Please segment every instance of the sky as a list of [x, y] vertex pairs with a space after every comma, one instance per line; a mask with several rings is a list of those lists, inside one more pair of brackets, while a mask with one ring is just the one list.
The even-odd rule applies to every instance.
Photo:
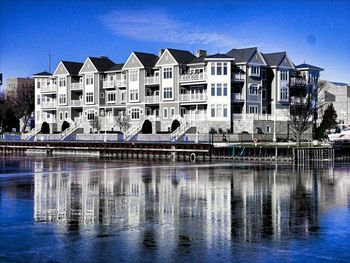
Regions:
[[169, 1], [117, 1], [98, 0], [92, 1], [64, 1], [44, 1], [30, 0], [26, 1], [0, 0], [0, 73], [3, 73], [4, 83], [8, 77], [27, 77], [44, 70], [49, 70], [49, 53], [51, 57], [51, 73], [61, 60], [84, 62], [87, 56], [107, 56], [116, 63], [124, 63], [132, 51], [147, 52], [157, 54], [160, 48], [174, 48], [187, 50], [194, 52], [198, 49], [205, 49], [210, 54], [227, 52], [231, 49], [257, 46], [262, 53], [285, 51], [296, 65], [306, 62], [325, 69], [321, 74], [321, 79], [350, 83], [350, 0], [285, 1], [265, 0], [197, 1], [183, 0]]

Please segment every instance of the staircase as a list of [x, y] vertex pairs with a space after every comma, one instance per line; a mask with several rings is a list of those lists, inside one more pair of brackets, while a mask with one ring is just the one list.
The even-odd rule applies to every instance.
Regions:
[[193, 127], [192, 123], [190, 122], [186, 122], [186, 120], [180, 116], [176, 116], [176, 119], [180, 121], [180, 126], [174, 131], [170, 134], [170, 140], [172, 141], [176, 141], [180, 139], [191, 127]]
[[76, 131], [81, 127], [82, 119], [83, 118], [77, 118], [77, 122], [76, 123], [71, 120], [67, 121], [70, 123], [70, 127], [65, 130], [60, 134], [59, 139], [62, 141], [68, 138], [68, 136], [75, 132]]
[[41, 124], [39, 122], [35, 127], [35, 128], [31, 130], [27, 133], [21, 135], [21, 139], [24, 140], [29, 140], [31, 139], [40, 132], [41, 128]]
[[142, 128], [142, 124], [142, 123], [135, 126], [128, 129], [125, 133], [124, 141], [129, 141], [133, 138], [139, 133], [141, 132]]

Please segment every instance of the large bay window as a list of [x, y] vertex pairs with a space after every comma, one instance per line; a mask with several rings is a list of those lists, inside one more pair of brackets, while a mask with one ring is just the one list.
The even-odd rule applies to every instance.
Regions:
[[166, 67], [168, 68], [164, 68], [163, 71], [163, 78], [166, 79], [171, 79], [172, 77], [172, 67]]
[[134, 120], [138, 120], [140, 117], [140, 109], [138, 108], [131, 108], [131, 119]]
[[91, 104], [93, 104], [94, 100], [93, 96], [93, 92], [86, 92], [86, 103]]
[[289, 96], [288, 92], [288, 88], [284, 87], [285, 88], [281, 88], [280, 93], [280, 100], [283, 101], [288, 101], [288, 94]]
[[166, 99], [172, 99], [173, 97], [173, 91], [172, 87], [165, 87], [164, 90], [163, 98]]
[[260, 67], [255, 66], [251, 66], [250, 71], [250, 75], [255, 76], [260, 76]]
[[66, 85], [66, 77], [59, 77], [59, 87], [65, 87]]
[[130, 82], [133, 82], [138, 81], [138, 70], [130, 70], [129, 73], [129, 78]]
[[59, 94], [59, 104], [66, 104], [67, 103], [66, 94]]
[[214, 117], [221, 118], [223, 117], [226, 118], [228, 117], [228, 105], [226, 104], [211, 104], [211, 114], [210, 116], [214, 118]]
[[281, 78], [280, 79], [284, 81], [287, 81], [288, 79], [288, 71], [287, 70], [283, 70], [280, 72]]
[[116, 101], [116, 91], [108, 91], [107, 94], [107, 103], [115, 103]]
[[211, 75], [228, 75], [228, 63], [226, 62], [211, 62]]
[[93, 79], [94, 75], [93, 74], [89, 74], [87, 75], [86, 76], [86, 85], [93, 85]]

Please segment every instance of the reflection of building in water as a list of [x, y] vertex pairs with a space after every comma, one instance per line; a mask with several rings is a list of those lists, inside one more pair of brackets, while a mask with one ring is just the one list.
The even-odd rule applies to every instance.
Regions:
[[[243, 241], [252, 241], [265, 238], [280, 239], [294, 234], [305, 235], [310, 231], [317, 231], [319, 213], [334, 201], [340, 205], [346, 205], [350, 191], [350, 179], [335, 170], [316, 172], [311, 170], [299, 171], [285, 170], [281, 171], [272, 167], [239, 168], [223, 167], [197, 167], [175, 168], [145, 167], [140, 169], [126, 168], [84, 172], [40, 173], [35, 174], [35, 205], [34, 218], [38, 221], [49, 221], [66, 224], [68, 230], [77, 229], [82, 225], [86, 226], [99, 224], [125, 229], [138, 229], [143, 239], [143, 246], [148, 247], [157, 246], [157, 237], [162, 237], [181, 246], [190, 244], [195, 239], [206, 239], [210, 247], [218, 245], [217, 240], [224, 242], [233, 239]], [[330, 199], [333, 195], [335, 200]]]

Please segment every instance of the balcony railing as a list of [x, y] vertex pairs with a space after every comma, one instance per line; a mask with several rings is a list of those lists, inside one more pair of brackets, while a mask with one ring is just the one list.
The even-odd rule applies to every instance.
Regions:
[[205, 73], [198, 73], [196, 74], [188, 74], [180, 75], [179, 81], [182, 82], [186, 82], [199, 81], [203, 81], [207, 79], [207, 77]]
[[42, 85], [41, 87], [41, 91], [44, 92], [56, 92], [57, 90], [57, 86], [55, 85]]
[[251, 121], [255, 120], [270, 121], [275, 121], [273, 120], [280, 121], [287, 121], [289, 120], [289, 116], [282, 114], [276, 114], [276, 116], [275, 116], [271, 114], [233, 114], [233, 120], [236, 121]]
[[48, 102], [43, 102], [42, 104], [42, 108], [53, 108], [57, 106], [57, 101], [50, 101]]
[[207, 111], [205, 110], [201, 111], [197, 112], [199, 113], [188, 113], [183, 115], [183, 117], [187, 122], [191, 122], [207, 120]]
[[77, 83], [71, 83], [71, 89], [74, 90], [78, 90], [83, 89], [83, 83], [79, 82]]
[[126, 80], [124, 79], [118, 79], [114, 80], [107, 80], [103, 81], [103, 88], [110, 88], [126, 86]]
[[244, 100], [244, 97], [242, 93], [232, 93], [232, 99], [236, 101], [240, 101]]
[[83, 101], [81, 100], [71, 100], [71, 106], [76, 107], [81, 107], [83, 105]]
[[205, 93], [199, 93], [191, 94], [187, 93], [189, 94], [180, 94], [179, 99], [181, 101], [203, 101], [207, 100], [207, 94]]
[[152, 96], [145, 96], [145, 102], [148, 103], [155, 103], [159, 102], [159, 95], [154, 95]]
[[159, 121], [160, 120], [160, 116], [159, 115], [151, 114], [150, 115], [146, 115], [146, 119], [149, 119], [151, 121]]
[[245, 74], [239, 73], [234, 74], [236, 73], [233, 74], [233, 79], [239, 81], [244, 81], [245, 79]]
[[160, 77], [158, 76], [151, 76], [149, 77], [145, 77], [145, 84], [148, 85], [155, 84], [159, 84], [160, 82]]

